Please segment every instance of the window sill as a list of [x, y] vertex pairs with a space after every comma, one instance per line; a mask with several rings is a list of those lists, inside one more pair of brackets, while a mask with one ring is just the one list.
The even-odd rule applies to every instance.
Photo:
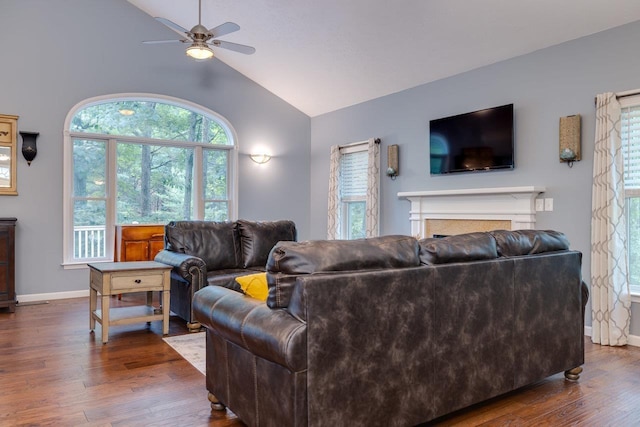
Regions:
[[71, 270], [84, 269], [88, 269], [87, 261], [83, 263], [63, 263], [62, 266], [64, 270]]

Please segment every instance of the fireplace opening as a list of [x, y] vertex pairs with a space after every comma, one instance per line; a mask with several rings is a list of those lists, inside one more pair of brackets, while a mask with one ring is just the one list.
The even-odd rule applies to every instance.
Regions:
[[486, 220], [464, 219], [425, 219], [425, 237], [443, 237], [474, 232], [483, 232], [501, 229], [504, 230], [511, 230], [511, 220]]

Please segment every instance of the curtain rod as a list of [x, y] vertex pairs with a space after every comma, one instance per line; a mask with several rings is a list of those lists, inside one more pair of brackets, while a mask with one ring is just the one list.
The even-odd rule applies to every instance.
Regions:
[[[619, 99], [631, 96], [640, 95], [640, 90], [629, 90], [631, 91], [627, 91], [616, 93], [615, 95], [617, 100], [618, 99]], [[594, 103], [597, 104], [597, 97], [594, 97]]]
[[[365, 140], [363, 141], [357, 142], [341, 145], [337, 146], [340, 148], [345, 148], [353, 146], [368, 144], [369, 140]], [[381, 139], [379, 138], [374, 138], [374, 143], [379, 144], [381, 143]]]

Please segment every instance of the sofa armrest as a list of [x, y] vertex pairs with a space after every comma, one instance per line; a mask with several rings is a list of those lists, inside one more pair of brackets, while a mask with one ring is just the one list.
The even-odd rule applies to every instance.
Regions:
[[285, 367], [295, 372], [299, 372], [306, 369], [307, 359], [306, 324], [296, 319], [283, 309], [271, 309], [263, 302], [227, 288], [215, 286], [208, 286], [195, 293], [193, 300], [193, 310], [195, 318], [200, 324], [217, 335], [243, 348], [256, 355]]
[[154, 260], [174, 267], [174, 272], [184, 279], [190, 282], [192, 285], [196, 285], [196, 290], [201, 289], [206, 281], [207, 270], [205, 262], [200, 258], [191, 255], [170, 251], [166, 249], [159, 252], [156, 256]]

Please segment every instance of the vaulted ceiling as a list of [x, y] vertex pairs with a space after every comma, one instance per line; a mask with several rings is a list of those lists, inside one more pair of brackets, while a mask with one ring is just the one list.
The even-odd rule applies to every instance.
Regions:
[[[312, 117], [537, 50], [635, 21], [640, 20], [640, 0], [311, 0], [202, 0], [202, 24], [209, 29], [229, 20], [240, 25], [240, 31], [221, 37], [222, 40], [249, 45], [256, 48], [256, 54], [245, 55], [222, 49], [214, 49], [217, 58]], [[198, 21], [198, 0], [127, 0], [150, 15], [166, 18], [190, 30]], [[150, 45], [160, 53], [162, 49], [186, 49], [184, 44]], [[166, 31], [166, 38], [174, 38], [178, 35], [158, 22]]]

